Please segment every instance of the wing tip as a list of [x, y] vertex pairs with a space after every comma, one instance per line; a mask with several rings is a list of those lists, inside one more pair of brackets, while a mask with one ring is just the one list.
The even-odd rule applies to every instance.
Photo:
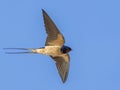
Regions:
[[66, 80], [62, 80], [63, 84], [67, 81]]
[[46, 12], [43, 8], [42, 10], [42, 13], [45, 14], [46, 14]]
[[45, 12], [44, 8], [43, 10], [42, 8], [42, 12]]
[[62, 78], [62, 82], [65, 83], [67, 80], [67, 75], [64, 77], [60, 77]]

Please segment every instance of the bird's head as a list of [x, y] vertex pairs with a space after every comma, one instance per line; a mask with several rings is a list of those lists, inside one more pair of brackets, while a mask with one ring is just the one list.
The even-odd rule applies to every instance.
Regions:
[[71, 51], [72, 49], [70, 47], [66, 46], [62, 46], [62, 47], [61, 49], [62, 53], [67, 53]]

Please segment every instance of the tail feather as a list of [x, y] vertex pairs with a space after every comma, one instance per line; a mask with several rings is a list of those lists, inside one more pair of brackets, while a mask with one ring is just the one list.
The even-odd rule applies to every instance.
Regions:
[[39, 48], [38, 49], [36, 48], [2, 48], [5, 50], [13, 50], [17, 51], [20, 50], [24, 50], [21, 52], [4, 52], [7, 54], [38, 54], [36, 53], [44, 54], [45, 52], [44, 47]]
[[31, 52], [5, 52], [5, 54], [34, 54]]

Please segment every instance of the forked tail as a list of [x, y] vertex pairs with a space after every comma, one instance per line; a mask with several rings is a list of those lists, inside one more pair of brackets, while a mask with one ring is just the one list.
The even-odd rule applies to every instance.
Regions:
[[[32, 52], [37, 49], [33, 48], [2, 48], [5, 50], [13, 50], [18, 51], [16, 52], [4, 52], [7, 54], [36, 54], [36, 52]], [[18, 52], [19, 51], [17, 50], [24, 50], [22, 52]]]

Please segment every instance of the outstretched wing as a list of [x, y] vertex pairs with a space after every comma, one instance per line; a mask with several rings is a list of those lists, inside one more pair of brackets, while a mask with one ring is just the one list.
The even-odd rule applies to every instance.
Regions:
[[48, 46], [56, 46], [54, 45], [62, 46], [63, 45], [65, 41], [64, 42], [64, 37], [63, 36], [56, 26], [52, 20], [44, 10], [42, 10], [44, 19], [44, 22], [46, 30], [47, 36], [48, 34], [45, 45]]
[[54, 59], [56, 63], [56, 68], [57, 66], [58, 71], [63, 83], [65, 83], [65, 82], [67, 79], [69, 71], [70, 59], [69, 55], [67, 54], [63, 54], [65, 55], [54, 57], [51, 58]]

